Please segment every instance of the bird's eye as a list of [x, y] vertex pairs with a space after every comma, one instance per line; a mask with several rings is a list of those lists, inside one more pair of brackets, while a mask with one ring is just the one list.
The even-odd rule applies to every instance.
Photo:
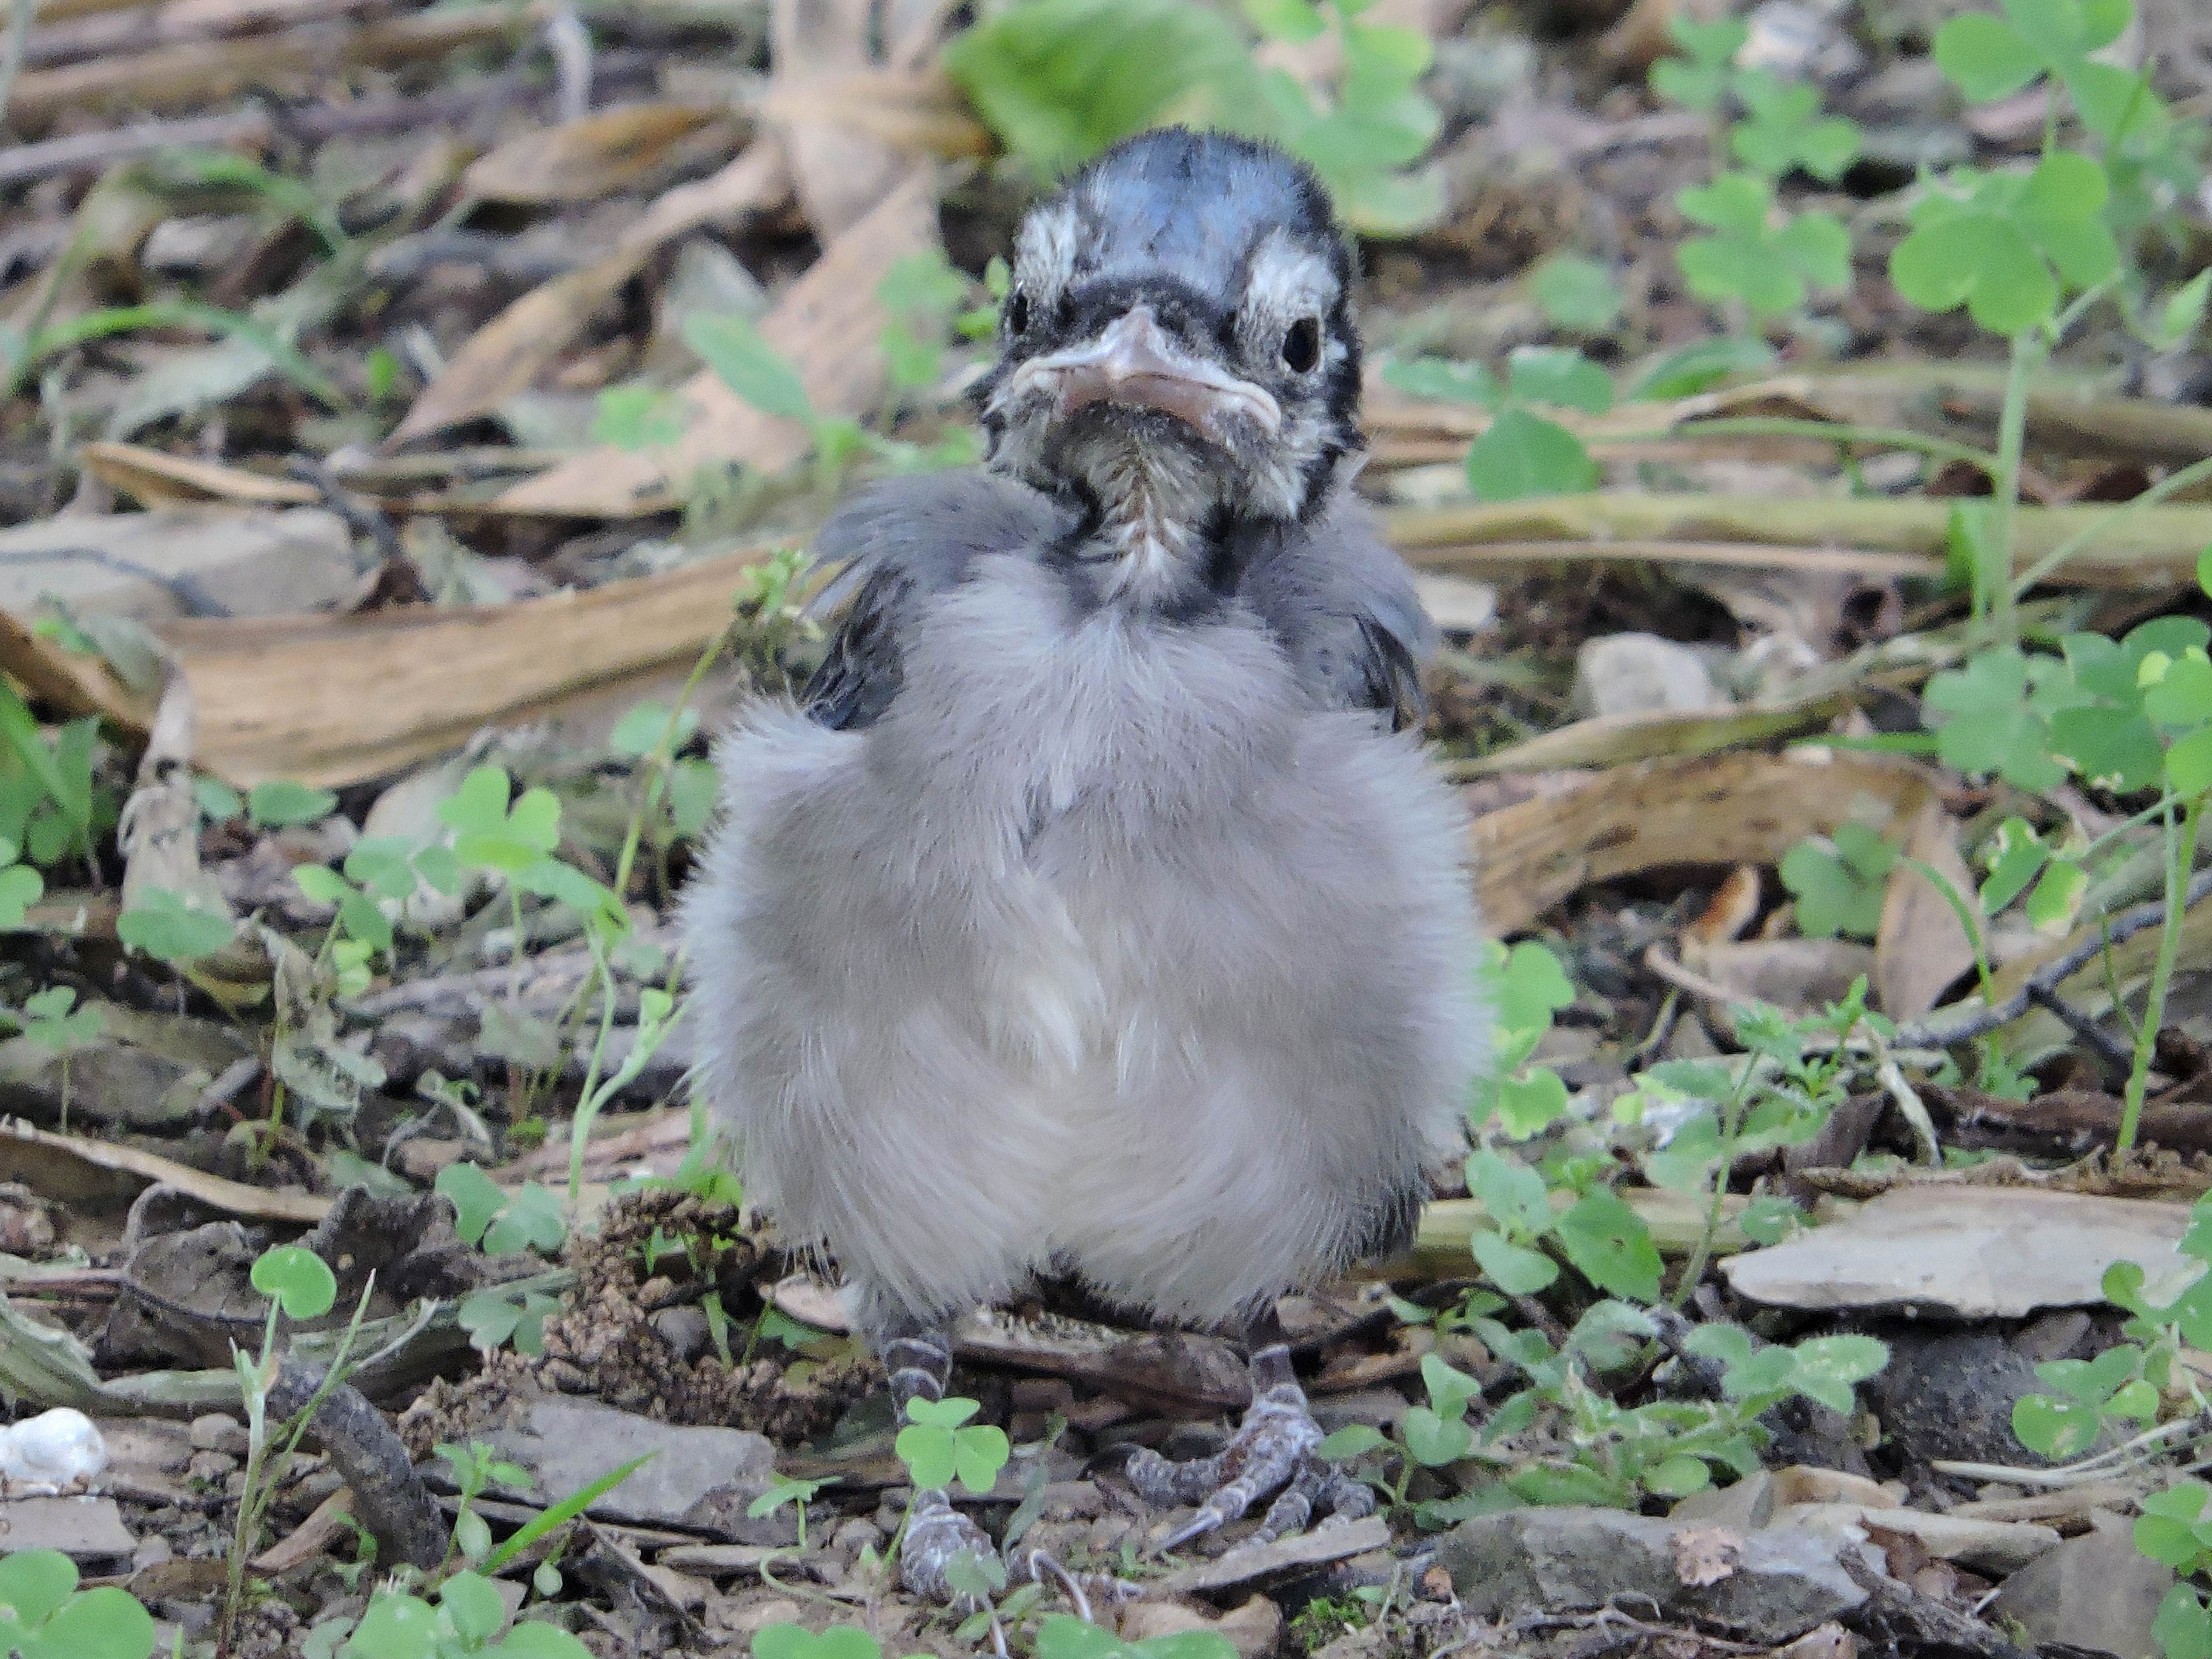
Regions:
[[1319, 362], [1321, 342], [1320, 325], [1317, 319], [1309, 317], [1297, 321], [1286, 331], [1281, 348], [1282, 362], [1292, 372], [1303, 374], [1314, 369]]
[[1026, 293], [1017, 291], [1012, 295], [1008, 306], [1006, 315], [1007, 326], [1011, 333], [1018, 336], [1027, 331], [1030, 319], [1030, 304]]

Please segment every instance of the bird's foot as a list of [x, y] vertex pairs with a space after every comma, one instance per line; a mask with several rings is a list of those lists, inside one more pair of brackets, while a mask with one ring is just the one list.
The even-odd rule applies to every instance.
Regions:
[[1031, 1582], [1060, 1588], [1073, 1611], [1088, 1622], [1093, 1619], [1093, 1601], [1111, 1603], [1131, 1599], [1139, 1594], [1139, 1588], [1108, 1573], [1074, 1574], [1046, 1551], [1012, 1547], [1000, 1557], [979, 1524], [954, 1508], [945, 1491], [936, 1489], [917, 1492], [900, 1553], [901, 1584], [911, 1593], [968, 1613], [981, 1610], [981, 1602], [953, 1584], [954, 1563], [962, 1554], [970, 1553], [980, 1561], [1001, 1560], [1009, 1582]]
[[1146, 1448], [1137, 1450], [1127, 1468], [1138, 1494], [1157, 1507], [1198, 1501], [1197, 1514], [1157, 1545], [1159, 1551], [1170, 1550], [1242, 1517], [1255, 1502], [1275, 1493], [1255, 1540], [1266, 1542], [1302, 1529], [1316, 1510], [1340, 1520], [1355, 1520], [1372, 1512], [1375, 1499], [1370, 1488], [1314, 1455], [1323, 1437], [1292, 1370], [1287, 1348], [1279, 1345], [1260, 1350], [1252, 1358], [1254, 1401], [1237, 1433], [1219, 1454], [1177, 1463]]
[[900, 1582], [909, 1592], [933, 1601], [972, 1611], [970, 1601], [951, 1583], [951, 1572], [955, 1560], [965, 1552], [986, 1561], [995, 1558], [995, 1548], [979, 1524], [955, 1509], [945, 1490], [929, 1489], [916, 1492], [900, 1552]]
[[[1044, 1551], [1012, 1547], [1001, 1557], [981, 1526], [955, 1508], [945, 1489], [932, 1488], [916, 1492], [900, 1548], [900, 1583], [908, 1592], [968, 1613], [980, 1611], [988, 1603], [955, 1584], [956, 1564], [964, 1556], [1003, 1565], [1006, 1581], [1058, 1585], [1079, 1615], [1090, 1621], [1093, 1600], [1111, 1602], [1133, 1598], [1139, 1588], [1109, 1574], [1074, 1574]], [[899, 1412], [913, 1399], [942, 1399], [951, 1370], [950, 1334], [941, 1329], [919, 1329], [884, 1341], [882, 1353]], [[1004, 1653], [1002, 1632], [994, 1638]]]

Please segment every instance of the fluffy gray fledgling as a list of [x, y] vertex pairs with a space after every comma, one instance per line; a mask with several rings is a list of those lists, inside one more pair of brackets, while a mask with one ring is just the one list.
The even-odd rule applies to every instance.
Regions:
[[[1273, 149], [1170, 130], [1116, 148], [1029, 216], [1001, 323], [1001, 359], [977, 393], [991, 452], [982, 471], [895, 481], [862, 493], [822, 533], [819, 555], [849, 561], [850, 605], [802, 707], [757, 708], [720, 746], [726, 812], [688, 903], [695, 1025], [708, 1095], [754, 1199], [794, 1241], [823, 1244], [845, 1273], [901, 1398], [942, 1392], [949, 1321], [1043, 1273], [1067, 1273], [1167, 1322], [1267, 1330], [1273, 1298], [1407, 1237], [1430, 1166], [1455, 1151], [1480, 1054], [1474, 932], [1455, 802], [1419, 751], [1416, 661], [1428, 633], [1408, 576], [1348, 490], [1359, 370], [1345, 246], [1312, 175]], [[1185, 1537], [1284, 1487], [1268, 1526], [1299, 1526], [1314, 1502], [1357, 1506], [1364, 1488], [1329, 1480], [1309, 1454], [1318, 1437], [1283, 1352], [1256, 1354], [1254, 1413], [1224, 1456], [1182, 1469], [1146, 1454], [1131, 1473], [1156, 1500], [1208, 1498]], [[917, 1511], [908, 1579], [943, 1593], [929, 1562], [973, 1531], [940, 1502]]]

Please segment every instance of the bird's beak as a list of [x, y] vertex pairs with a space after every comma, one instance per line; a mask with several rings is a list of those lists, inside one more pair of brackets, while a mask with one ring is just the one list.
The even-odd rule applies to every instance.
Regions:
[[1281, 428], [1281, 407], [1268, 391], [1184, 349], [1160, 328], [1149, 305], [1139, 305], [1115, 321], [1096, 340], [1025, 362], [1017, 370], [1009, 390], [1017, 392], [1035, 387], [1049, 392], [1061, 417], [1097, 401], [1152, 410], [1170, 415], [1211, 440], [1223, 441], [1237, 422], [1250, 422], [1271, 436]]

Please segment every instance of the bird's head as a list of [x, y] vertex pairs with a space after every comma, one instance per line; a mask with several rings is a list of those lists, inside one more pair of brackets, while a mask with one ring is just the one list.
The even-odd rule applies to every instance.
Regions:
[[994, 468], [1091, 507], [1111, 540], [1160, 556], [1160, 544], [1201, 546], [1238, 522], [1298, 520], [1320, 500], [1341, 457], [1358, 447], [1359, 343], [1350, 317], [1351, 258], [1323, 189], [1307, 167], [1269, 146], [1225, 135], [1166, 128], [1125, 142], [1089, 165], [1026, 216], [1000, 324], [1000, 360], [976, 390]]

